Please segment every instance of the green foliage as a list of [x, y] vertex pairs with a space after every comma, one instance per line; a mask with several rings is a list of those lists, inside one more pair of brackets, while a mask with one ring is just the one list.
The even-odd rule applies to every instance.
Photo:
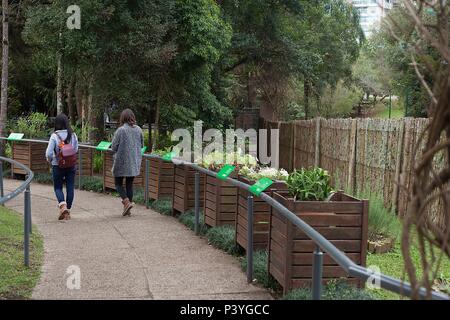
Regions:
[[83, 190], [95, 192], [99, 193], [103, 192], [103, 179], [99, 177], [82, 176], [81, 181], [81, 189]]
[[[253, 275], [255, 280], [264, 287], [269, 289], [278, 290], [280, 289], [280, 285], [278, 283], [273, 277], [269, 275], [268, 270], [268, 254], [267, 250], [259, 250], [254, 252], [253, 257]], [[241, 267], [243, 271], [246, 271], [247, 265], [247, 260], [245, 255], [241, 261]]]
[[133, 201], [134, 202], [138, 204], [145, 205], [145, 194], [144, 189], [139, 187], [140, 188], [134, 188]]
[[164, 215], [170, 215], [172, 212], [172, 199], [170, 198], [163, 198], [165, 199], [160, 199], [156, 200], [151, 204], [151, 208], [157, 212]]
[[395, 210], [386, 208], [383, 198], [374, 192], [370, 192], [368, 189], [364, 191], [358, 192], [356, 196], [361, 199], [369, 199], [369, 205], [368, 230], [369, 239], [376, 239], [376, 237], [380, 235], [386, 237], [396, 240], [400, 236], [401, 230], [401, 223], [399, 219], [396, 215]]
[[[190, 229], [194, 231], [195, 229], [195, 211], [194, 213], [193, 209], [182, 214], [178, 217], [178, 219], [182, 224], [186, 226]], [[202, 213], [200, 213], [199, 220], [199, 234], [203, 236], [207, 234], [208, 228], [204, 223], [204, 218]]]
[[[368, 292], [351, 286], [347, 284], [342, 280], [335, 280], [330, 282], [323, 288], [322, 300], [374, 300], [373, 295]], [[299, 289], [295, 289], [290, 292], [281, 299], [285, 300], [312, 300], [312, 291], [308, 288], [303, 288]]]
[[35, 112], [37, 113], [30, 113], [29, 115], [18, 118], [15, 125], [11, 130], [20, 133], [24, 133], [25, 138], [33, 139], [48, 138], [50, 131], [48, 127], [48, 117], [44, 114]]
[[341, 81], [339, 81], [336, 87], [332, 87], [328, 85], [323, 91], [320, 97], [319, 102], [317, 106], [318, 115], [328, 118], [333, 118], [346, 117], [350, 116], [355, 106], [360, 102], [363, 95], [362, 90], [355, 86], [351, 86], [346, 85]]
[[48, 173], [35, 173], [33, 181], [37, 183], [44, 184], [53, 184], [53, 181], [52, 174]]
[[209, 243], [215, 247], [224, 251], [228, 253], [234, 255], [238, 254], [238, 250], [237, 246], [235, 242], [235, 229], [232, 227], [227, 225], [223, 226], [211, 228], [207, 231], [206, 236]]
[[331, 192], [330, 179], [328, 172], [320, 168], [315, 168], [308, 170], [303, 168], [299, 170], [294, 170], [289, 176], [287, 180], [288, 189], [291, 195], [298, 201], [323, 201], [327, 199]]
[[23, 219], [21, 215], [2, 206], [0, 208], [0, 296], [0, 300], [5, 299], [26, 299], [30, 298], [33, 290], [39, 279], [41, 272], [41, 266], [43, 262], [43, 239], [38, 229], [33, 226], [33, 230], [30, 241], [30, 267], [25, 267], [23, 263]]
[[101, 173], [103, 170], [103, 155], [100, 153], [95, 152], [94, 154], [93, 163], [94, 169], [93, 167], [94, 173]]

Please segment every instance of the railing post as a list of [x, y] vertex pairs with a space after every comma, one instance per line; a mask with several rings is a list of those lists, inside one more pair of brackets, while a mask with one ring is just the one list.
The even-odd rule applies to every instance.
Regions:
[[145, 200], [146, 208], [149, 209], [149, 161], [146, 157], [145, 159]]
[[247, 223], [248, 221], [247, 228], [247, 248], [246, 252], [247, 260], [247, 282], [250, 283], [253, 281], [253, 203], [253, 196], [248, 196], [247, 201]]
[[82, 171], [82, 150], [83, 149], [79, 148], [79, 152], [78, 157], [79, 157], [78, 172], [79, 177], [78, 178], [78, 189], [81, 190]]
[[3, 175], [3, 161], [0, 161], [0, 196], [3, 197], [4, 197], [4, 192]]
[[27, 268], [29, 265], [29, 244], [30, 240], [31, 220], [31, 205], [30, 190], [30, 186], [27, 186], [26, 190], [24, 194], [24, 263]]
[[195, 223], [194, 230], [196, 235], [199, 235], [199, 230], [200, 210], [199, 206], [200, 188], [200, 176], [199, 172], [196, 172], [195, 175]]
[[312, 295], [312, 299], [315, 300], [319, 300], [321, 299], [322, 289], [322, 280], [323, 258], [323, 254], [320, 247], [316, 245], [316, 248], [313, 254], [314, 255], [313, 262], [313, 276]]

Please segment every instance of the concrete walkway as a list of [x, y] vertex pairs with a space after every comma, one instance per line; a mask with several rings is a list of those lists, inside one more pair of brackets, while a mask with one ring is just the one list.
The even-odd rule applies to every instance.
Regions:
[[[75, 205], [72, 211], [72, 220], [65, 222], [57, 222], [57, 210], [52, 186], [33, 184], [31, 188], [32, 198], [32, 218], [44, 237], [45, 255], [41, 278], [33, 293], [33, 299], [272, 299], [267, 290], [246, 283], [246, 278], [236, 259], [208, 245], [206, 240], [198, 237], [173, 218], [164, 216], [140, 206], [135, 208], [131, 217], [121, 217], [120, 200], [107, 195], [81, 191], [76, 191]], [[69, 266], [78, 266], [81, 273], [80, 289], [68, 289], [67, 284], [71, 272], [67, 273]], [[6, 205], [19, 212], [23, 212], [23, 194]], [[12, 191], [19, 185], [19, 181], [5, 180], [5, 192]]]

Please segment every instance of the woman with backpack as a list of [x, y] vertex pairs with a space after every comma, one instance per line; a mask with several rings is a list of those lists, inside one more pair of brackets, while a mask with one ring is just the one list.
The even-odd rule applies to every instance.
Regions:
[[[114, 161], [112, 171], [115, 181], [116, 189], [122, 199], [123, 209], [122, 216], [131, 216], [131, 210], [134, 205], [133, 201], [133, 186], [134, 178], [140, 174], [141, 168], [142, 155], [141, 151], [144, 143], [143, 134], [142, 130], [137, 124], [134, 113], [130, 109], [126, 109], [121, 113], [120, 120], [120, 126], [116, 131], [113, 138], [111, 147], [114, 154]], [[125, 179], [125, 189], [123, 185]]]
[[[55, 194], [58, 202], [59, 214], [59, 220], [70, 220], [70, 210], [71, 210], [74, 198], [74, 186], [76, 171], [76, 167], [78, 147], [78, 140], [70, 125], [68, 117], [62, 113], [55, 118], [54, 132], [51, 136], [46, 151], [46, 160], [52, 164], [52, 171]], [[63, 188], [64, 182], [66, 185], [66, 197], [65, 199]]]

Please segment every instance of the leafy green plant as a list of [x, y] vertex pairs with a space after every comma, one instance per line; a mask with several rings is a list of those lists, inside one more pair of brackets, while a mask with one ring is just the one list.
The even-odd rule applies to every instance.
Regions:
[[23, 133], [25, 136], [25, 138], [35, 138], [39, 139], [48, 138], [50, 131], [48, 127], [48, 118], [45, 114], [41, 113], [31, 113], [27, 116], [21, 117], [17, 119], [16, 124], [14, 128], [14, 132]]
[[243, 154], [239, 152], [224, 153], [216, 151], [207, 155], [203, 158], [202, 165], [204, 167], [216, 171], [220, 170], [225, 164], [233, 165], [239, 168], [243, 166], [250, 167], [248, 168], [253, 168], [257, 166], [257, 159], [249, 154]]
[[315, 168], [308, 170], [302, 168], [291, 173], [287, 179], [288, 190], [295, 200], [302, 201], [325, 201], [332, 191], [330, 184], [330, 177], [327, 171], [326, 171], [321, 168]]
[[[321, 299], [324, 300], [375, 300], [374, 296], [368, 292], [351, 286], [342, 280], [336, 279], [328, 282], [328, 284], [324, 287], [323, 292]], [[290, 292], [283, 297], [282, 300], [312, 300], [312, 293], [311, 289], [307, 288], [301, 288], [299, 289], [295, 289]]]
[[103, 155], [100, 153], [96, 153], [98, 152], [94, 153], [93, 163], [94, 167], [93, 169], [95, 173], [99, 173], [102, 172], [103, 168]]
[[232, 227], [227, 225], [223, 226], [211, 228], [207, 231], [206, 236], [209, 243], [215, 247], [224, 251], [230, 254], [235, 255], [239, 252], [235, 242], [235, 229]]
[[53, 184], [53, 181], [52, 174], [48, 173], [35, 173], [33, 181], [37, 183], [44, 184]]
[[[189, 210], [178, 217], [178, 219], [182, 224], [186, 226], [190, 229], [194, 231], [195, 229], [195, 214], [193, 210]], [[204, 221], [203, 214], [200, 214], [199, 219], [199, 234], [203, 236], [207, 234], [208, 228], [204, 223]]]
[[[253, 276], [256, 281], [263, 286], [267, 288], [275, 290], [279, 290], [280, 286], [274, 278], [269, 275], [268, 268], [268, 254], [267, 250], [258, 250], [254, 252], [253, 259]], [[244, 256], [241, 261], [241, 267], [244, 272], [247, 267], [247, 260]]]
[[168, 198], [163, 198], [155, 201], [151, 204], [151, 208], [155, 211], [161, 214], [166, 215], [170, 215], [172, 212], [172, 199]]

